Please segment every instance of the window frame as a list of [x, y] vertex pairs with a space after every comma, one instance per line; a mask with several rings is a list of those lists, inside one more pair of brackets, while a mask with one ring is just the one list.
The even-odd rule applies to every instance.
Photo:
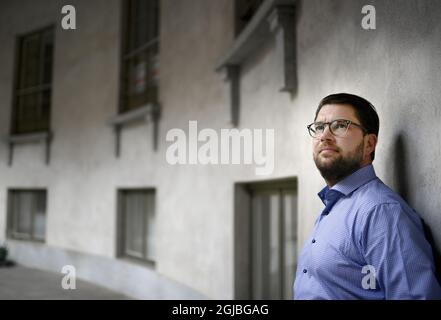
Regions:
[[[12, 99], [12, 104], [10, 122], [10, 133], [12, 136], [25, 135], [50, 132], [51, 128], [52, 98], [53, 83], [55, 48], [55, 26], [51, 24], [29, 32], [17, 35], [15, 41], [14, 63]], [[21, 96], [25, 96], [28, 94], [40, 94], [38, 101], [38, 105], [41, 109], [43, 105], [43, 94], [47, 91], [49, 91], [48, 95], [49, 97], [47, 113], [45, 116], [47, 122], [44, 128], [37, 128], [26, 130], [19, 130], [20, 127], [18, 117], [18, 110]], [[39, 72], [39, 83], [33, 87], [22, 88], [22, 71], [25, 64], [26, 64], [23, 58], [23, 44], [25, 40], [39, 34], [39, 45], [40, 55], [38, 63], [40, 69]], [[50, 83], [44, 83], [44, 67], [43, 42], [44, 44], [43, 38], [49, 34], [50, 34], [52, 42], [51, 62], [50, 73]], [[26, 126], [35, 126], [36, 121], [34, 119], [30, 121], [31, 125], [27, 124]]]
[[[298, 261], [298, 223], [299, 219], [298, 206], [298, 180], [296, 176], [292, 177], [259, 181], [237, 182], [234, 187], [234, 281], [234, 299], [250, 300], [254, 297], [253, 290], [253, 260], [255, 245], [253, 242], [254, 235], [253, 226], [254, 203], [253, 202], [256, 196], [264, 194], [275, 194], [279, 197], [277, 214], [279, 218], [284, 219], [278, 219], [278, 237], [272, 239], [278, 239], [280, 253], [285, 256], [278, 255], [279, 259], [279, 275], [280, 279], [288, 279], [295, 277], [295, 270], [292, 270], [292, 274], [287, 271], [291, 264], [297, 265]], [[280, 292], [286, 292], [284, 296], [289, 298], [293, 293], [287, 289], [282, 280], [280, 283]], [[293, 256], [285, 254], [286, 246], [293, 247]], [[290, 198], [294, 200], [292, 206], [284, 206], [289, 204], [284, 202]], [[291, 224], [291, 229], [286, 223]], [[269, 278], [262, 278], [263, 281]]]
[[[13, 188], [7, 190], [7, 238], [15, 240], [30, 241], [40, 243], [46, 243], [47, 227], [47, 222], [48, 194], [47, 189], [41, 188], [27, 188], [23, 189], [19, 188]], [[17, 199], [23, 192], [31, 192], [33, 195], [33, 207], [31, 213], [31, 226], [29, 234], [16, 232], [16, 224], [18, 224], [18, 209], [14, 207], [18, 200], [21, 200]], [[44, 210], [45, 222], [44, 237], [42, 238], [36, 237], [34, 228], [35, 224], [36, 208], [35, 204], [36, 198], [38, 193], [42, 195], [44, 203]]]
[[[157, 3], [156, 22], [157, 36], [151, 39], [134, 49], [128, 49], [133, 30], [132, 21], [134, 20], [130, 12], [133, 2], [139, 0], [128, 0], [121, 3], [122, 20], [120, 50], [120, 66], [119, 89], [119, 95], [118, 114], [123, 114], [132, 112], [150, 105], [150, 106], [154, 106], [158, 104], [158, 101], [149, 100], [152, 98], [151, 97], [137, 106], [133, 107], [128, 107], [128, 97], [130, 78], [130, 71], [127, 65], [130, 61], [140, 55], [145, 54], [156, 45], [157, 48], [155, 53], [159, 60], [160, 50], [160, 0], [155, 0]], [[148, 84], [154, 79], [147, 74], [145, 79], [148, 89]], [[155, 88], [156, 90], [156, 100], [159, 100], [159, 83], [157, 83]], [[152, 67], [149, 65], [145, 67], [145, 71]]]
[[[286, 257], [285, 255], [286, 251], [285, 240], [286, 235], [285, 231], [287, 227], [285, 217], [286, 210], [284, 201], [284, 197], [288, 195], [294, 195], [297, 200], [297, 190], [295, 186], [285, 186], [269, 183], [267, 186], [261, 186], [251, 185], [249, 188], [251, 205], [250, 206], [251, 211], [250, 214], [250, 278], [249, 285], [250, 299], [256, 299], [253, 295], [255, 290], [254, 287], [256, 284], [254, 280], [255, 272], [253, 263], [255, 251], [254, 233], [256, 227], [262, 227], [261, 221], [258, 221], [253, 210], [253, 201], [258, 198], [264, 196], [276, 196], [278, 201], [278, 209], [276, 215], [277, 227], [278, 271], [279, 280], [278, 287], [280, 284], [279, 291], [280, 297], [276, 299], [286, 299], [286, 295], [292, 300], [291, 293], [293, 291], [285, 292], [285, 284], [287, 280], [285, 278]], [[297, 224], [298, 217], [296, 208], [293, 213], [293, 217]], [[266, 240], [271, 241], [270, 231], [268, 228], [268, 237]], [[297, 230], [295, 230], [296, 237], [295, 244], [297, 245], [298, 239]], [[272, 217], [267, 216], [268, 221], [271, 221]], [[271, 246], [268, 242], [265, 244]], [[267, 254], [271, 255], [269, 250]], [[268, 297], [265, 299], [274, 299]], [[293, 274], [296, 270], [292, 270]], [[270, 224], [265, 227], [270, 227]], [[260, 218], [264, 218], [262, 215]]]
[[[148, 216], [150, 213], [146, 211], [143, 215], [143, 219], [144, 223], [142, 229], [142, 237], [143, 241], [142, 246], [143, 247], [141, 256], [127, 254], [125, 246], [126, 244], [126, 224], [127, 215], [124, 209], [125, 199], [125, 195], [134, 192], [139, 192], [144, 193], [147, 197], [152, 194], [153, 204], [153, 211], [152, 215], [156, 218], [156, 189], [147, 187], [145, 188], [121, 188], [117, 190], [117, 242], [116, 249], [117, 247], [116, 256], [119, 258], [137, 262], [151, 267], [155, 267], [157, 261], [148, 258], [147, 249]], [[156, 238], [153, 245], [157, 245]]]

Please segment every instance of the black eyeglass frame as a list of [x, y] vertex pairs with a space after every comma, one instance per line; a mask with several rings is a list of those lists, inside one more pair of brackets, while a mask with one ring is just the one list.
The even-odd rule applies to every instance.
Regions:
[[[344, 119], [336, 119], [330, 122], [314, 122], [308, 125], [307, 127], [309, 135], [313, 138], [317, 138], [317, 134], [315, 137], [312, 133], [315, 132], [311, 127], [316, 124], [319, 123], [325, 126], [328, 125], [330, 131], [332, 135], [339, 137], [345, 136], [348, 130], [350, 125], [353, 125], [361, 129], [364, 133], [364, 135], [368, 134], [368, 131], [362, 125], [355, 123], [350, 120]], [[341, 135], [337, 135], [332, 131], [332, 127], [331, 124], [339, 121], [344, 121], [346, 124], [346, 130], [343, 136]], [[324, 127], [323, 132], [325, 129]]]

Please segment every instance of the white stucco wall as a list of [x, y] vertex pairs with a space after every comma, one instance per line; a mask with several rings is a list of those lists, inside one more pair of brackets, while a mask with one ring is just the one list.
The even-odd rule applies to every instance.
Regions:
[[[361, 28], [361, 9], [366, 3], [362, 1], [309, 1], [301, 3], [298, 27], [299, 94], [295, 104], [304, 108], [303, 114], [299, 114], [298, 121], [303, 124], [311, 123], [319, 100], [329, 93], [349, 92], [361, 95], [371, 101], [377, 109], [380, 117], [379, 142], [374, 163], [378, 175], [394, 189], [403, 193], [405, 197], [429, 225], [433, 232], [438, 248], [441, 244], [441, 235], [438, 231], [441, 225], [441, 218], [439, 214], [440, 200], [436, 193], [441, 183], [441, 169], [436, 165], [441, 149], [439, 136], [436, 124], [441, 118], [438, 103], [441, 94], [438, 89], [440, 85], [441, 45], [439, 41], [441, 26], [435, 22], [441, 11], [441, 7], [437, 1], [374, 1], [368, 2], [376, 7], [377, 29], [366, 31]], [[320, 212], [320, 202], [315, 195], [321, 188], [322, 182], [311, 160], [306, 159], [300, 163], [300, 200], [309, 198], [314, 201], [300, 201], [301, 225], [300, 230], [303, 240], [314, 222], [310, 212]], [[299, 144], [308, 148], [310, 143], [306, 136], [300, 139]]]

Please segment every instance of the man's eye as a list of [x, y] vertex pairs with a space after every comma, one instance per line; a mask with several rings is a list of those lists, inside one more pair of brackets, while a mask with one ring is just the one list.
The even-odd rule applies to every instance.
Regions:
[[339, 122], [334, 126], [338, 129], [345, 129], [347, 126], [345, 122]]
[[323, 131], [324, 129], [324, 125], [322, 124], [316, 124], [315, 126], [315, 130], [318, 131]]

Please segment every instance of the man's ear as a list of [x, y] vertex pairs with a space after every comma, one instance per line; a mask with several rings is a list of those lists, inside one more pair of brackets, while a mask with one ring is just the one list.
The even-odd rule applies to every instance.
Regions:
[[367, 134], [365, 137], [365, 142], [366, 140], [365, 147], [365, 154], [369, 155], [370, 158], [371, 153], [375, 151], [376, 146], [378, 139], [376, 135], [374, 134]]

